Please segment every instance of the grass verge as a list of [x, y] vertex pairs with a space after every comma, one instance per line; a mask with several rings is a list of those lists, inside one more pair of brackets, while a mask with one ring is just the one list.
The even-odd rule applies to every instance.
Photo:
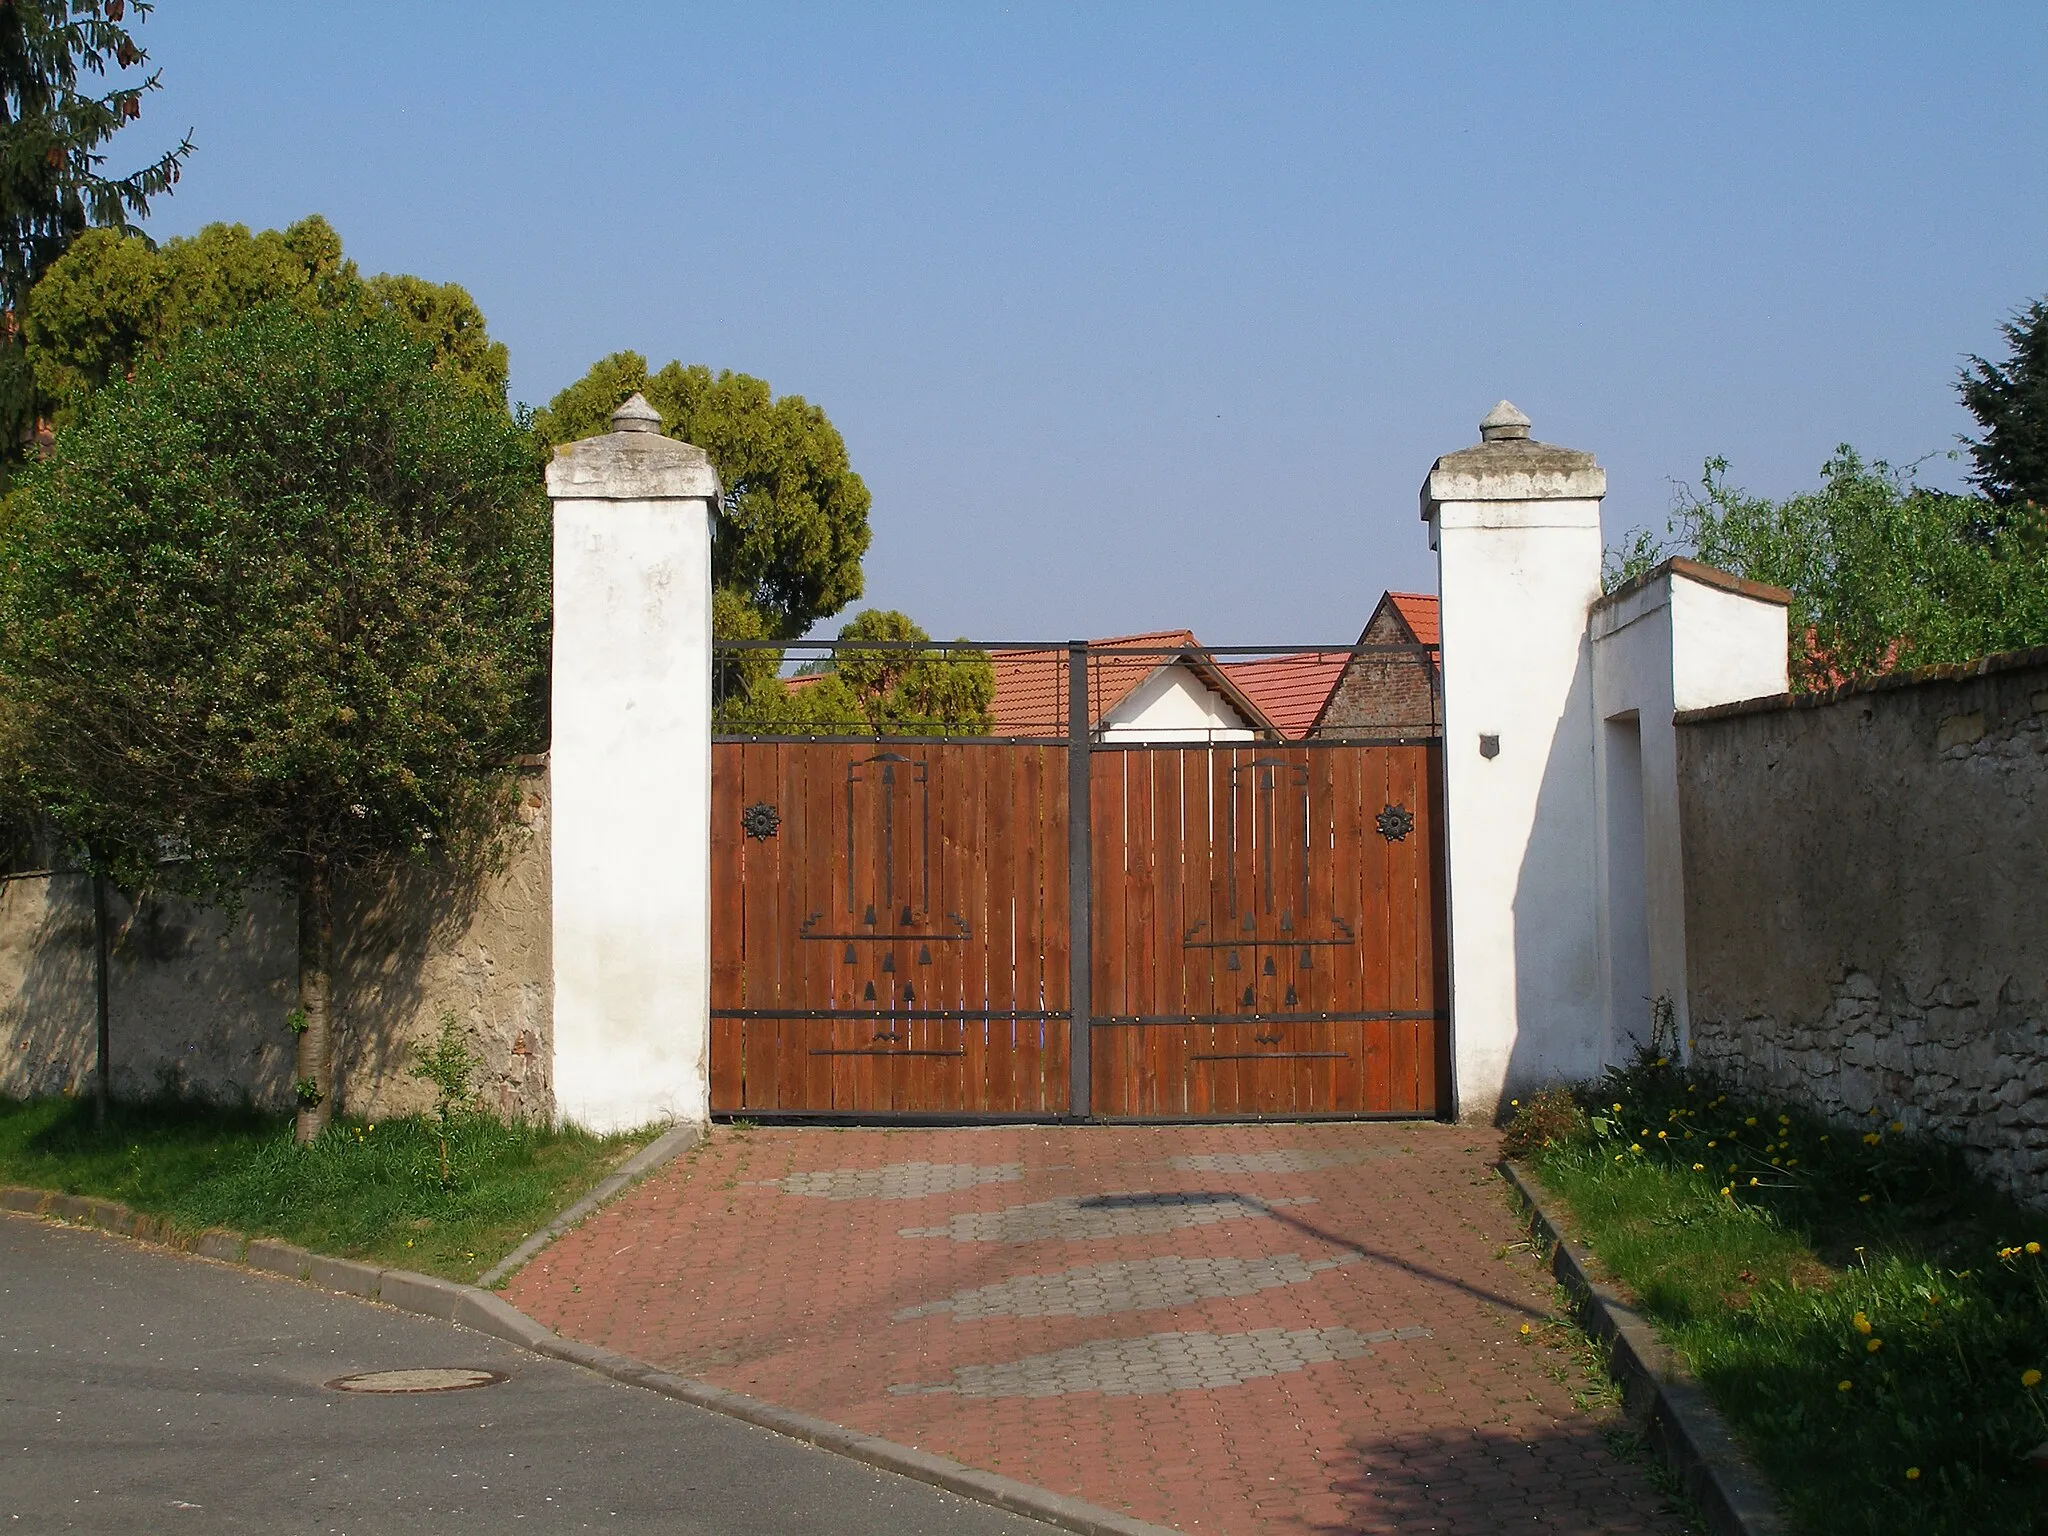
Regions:
[[1814, 1536], [2048, 1532], [2048, 1476], [2025, 1458], [2048, 1438], [2048, 1252], [2048, 1221], [2005, 1200], [1972, 1176], [1952, 1149], [1905, 1136], [1902, 1125], [1873, 1117], [1854, 1129], [1828, 1124], [1785, 1106], [1744, 1101], [1677, 1068], [1646, 1061], [1574, 1096], [1555, 1089], [1524, 1106], [1507, 1139], [1569, 1211], [1584, 1241], [1692, 1367], [1779, 1496], [1796, 1530]]
[[650, 1139], [645, 1135], [602, 1137], [459, 1113], [447, 1124], [447, 1179], [442, 1178], [441, 1126], [437, 1120], [338, 1121], [310, 1148], [293, 1144], [290, 1118], [251, 1110], [178, 1102], [116, 1104], [105, 1131], [95, 1129], [90, 1101], [69, 1099], [0, 1100], [0, 1182], [115, 1199], [192, 1231], [214, 1226], [287, 1240], [319, 1252], [470, 1281]]

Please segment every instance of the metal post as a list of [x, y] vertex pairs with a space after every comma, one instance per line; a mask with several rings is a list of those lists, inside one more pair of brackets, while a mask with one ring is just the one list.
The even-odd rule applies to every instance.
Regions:
[[96, 1051], [95, 1125], [104, 1129], [108, 1117], [110, 1097], [109, 952], [109, 925], [106, 881], [100, 873], [94, 872], [91, 877], [91, 891], [93, 903], [95, 955]]
[[1074, 641], [1068, 647], [1068, 818], [1070, 998], [1070, 1067], [1069, 1116], [1085, 1118], [1091, 1113], [1091, 959], [1092, 903], [1090, 787], [1091, 715], [1088, 684], [1088, 648], [1086, 642]]

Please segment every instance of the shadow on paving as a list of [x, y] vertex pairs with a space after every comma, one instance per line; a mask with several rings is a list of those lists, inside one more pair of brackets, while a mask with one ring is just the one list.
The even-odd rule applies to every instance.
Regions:
[[1446, 1536], [1489, 1536], [1510, 1530], [1568, 1536], [1676, 1536], [1695, 1529], [1652, 1482], [1645, 1468], [1611, 1444], [1614, 1432], [1591, 1425], [1530, 1436], [1499, 1431], [1459, 1429], [1398, 1435], [1375, 1441], [1354, 1441], [1345, 1450], [1350, 1466], [1333, 1469], [1332, 1486], [1344, 1501], [1342, 1518], [1310, 1522], [1310, 1529], [1349, 1536], [1411, 1536], [1415, 1533], [1442, 1533]]

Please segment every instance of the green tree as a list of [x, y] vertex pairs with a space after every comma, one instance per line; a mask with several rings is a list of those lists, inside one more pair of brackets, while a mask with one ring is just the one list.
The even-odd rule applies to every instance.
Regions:
[[1779, 500], [1754, 496], [1731, 483], [1725, 458], [1707, 460], [1699, 487], [1681, 488], [1668, 528], [1668, 545], [1639, 532], [1609, 559], [1610, 579], [1633, 573], [1655, 555], [1688, 552], [1709, 565], [1791, 590], [1791, 668], [1795, 689], [1819, 689], [1905, 667], [1957, 661], [2048, 642], [2048, 553], [2025, 527], [1993, 517], [1985, 501], [1919, 486], [1912, 469], [1865, 461], [1845, 444], [1823, 465], [1820, 489]]
[[482, 313], [464, 288], [403, 275], [362, 276], [329, 222], [315, 214], [284, 229], [253, 233], [244, 225], [217, 223], [159, 246], [132, 232], [96, 229], [81, 235], [35, 286], [28, 299], [24, 328], [29, 360], [61, 427], [92, 391], [129, 376], [141, 358], [162, 356], [185, 337], [269, 304], [284, 305], [304, 313], [390, 320], [430, 348], [436, 370], [503, 403], [508, 371], [506, 347], [490, 339]]
[[[994, 669], [985, 652], [960, 646], [931, 646], [929, 634], [899, 611], [865, 609], [841, 628], [835, 653], [793, 688], [779, 675], [784, 653], [774, 648], [719, 651], [716, 676], [715, 725], [721, 731], [800, 735], [863, 735], [976, 736], [993, 730]], [[714, 633], [719, 640], [765, 639], [758, 616], [744, 604], [717, 593], [714, 604]], [[878, 642], [873, 650], [847, 642]]]
[[512, 758], [537, 739], [547, 646], [548, 522], [526, 435], [498, 404], [434, 371], [430, 351], [393, 320], [312, 314], [273, 304], [188, 338], [90, 397], [44, 460], [26, 467], [0, 545], [0, 711], [16, 722], [26, 785], [67, 836], [98, 851], [124, 885], [232, 895], [267, 877], [286, 880], [300, 899], [299, 1137], [316, 1136], [331, 1112], [332, 895], [337, 877], [408, 857], [487, 858], [505, 821]]
[[[159, 73], [140, 74], [148, 59], [124, 21], [128, 8], [121, 0], [10, 0], [0, 7], [0, 465], [18, 461], [32, 437], [39, 412], [32, 371], [21, 350], [19, 321], [28, 291], [76, 237], [93, 225], [121, 229], [147, 213], [150, 200], [173, 188], [193, 147], [190, 137], [139, 170], [118, 176], [107, 175], [101, 146], [141, 114], [143, 96], [160, 88]], [[119, 80], [108, 89], [80, 89], [83, 76], [104, 84], [111, 70]], [[152, 8], [143, 0], [131, 6], [139, 22]]]
[[606, 431], [611, 412], [637, 390], [661, 413], [664, 433], [704, 448], [718, 471], [725, 493], [713, 540], [713, 582], [758, 611], [767, 638], [801, 637], [819, 619], [837, 613], [862, 594], [861, 562], [869, 544], [869, 491], [849, 462], [843, 439], [821, 410], [795, 395], [774, 396], [768, 384], [750, 376], [672, 362], [651, 376], [641, 354], [620, 351], [602, 359], [534, 416], [534, 429], [544, 445], [556, 445]]
[[1982, 437], [1964, 440], [1976, 466], [1971, 481], [1998, 507], [2008, 509], [2032, 505], [2031, 519], [2037, 526], [2048, 511], [2048, 299], [2037, 299], [2001, 327], [2009, 348], [2007, 360], [1998, 364], [1973, 355], [1957, 386], [1963, 402], [1982, 427]]

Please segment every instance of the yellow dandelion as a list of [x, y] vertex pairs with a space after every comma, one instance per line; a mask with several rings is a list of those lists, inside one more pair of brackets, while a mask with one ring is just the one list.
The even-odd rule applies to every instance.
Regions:
[[1617, 1102], [1612, 1107], [1613, 1112], [1620, 1113], [1623, 1109], [1623, 1105]]
[[1692, 1166], [1692, 1171], [1704, 1171], [1705, 1164], [1695, 1162]]
[[1520, 1328], [1521, 1335], [1526, 1336], [1531, 1335], [1531, 1325], [1525, 1322]]
[[1511, 1107], [1519, 1107], [1519, 1099], [1511, 1099]]
[[1718, 1145], [1718, 1140], [1709, 1140], [1707, 1144], [1709, 1149], [1715, 1149]]
[[1792, 1158], [1787, 1161], [1786, 1167], [1791, 1167], [1796, 1166], [1799, 1160], [1796, 1158]]
[[1894, 1133], [1903, 1133], [1905, 1128], [1902, 1122], [1895, 1120], [1889, 1123], [1889, 1129]]
[[1907, 1480], [1912, 1481], [1918, 1480], [1921, 1474], [1920, 1470], [1916, 1465], [1907, 1469], [1905, 1475]]
[[1875, 1354], [1883, 1348], [1883, 1339], [1875, 1337], [1868, 1339], [1865, 1346], [1868, 1353]]
[[1663, 1140], [1668, 1138], [1668, 1132], [1661, 1130], [1656, 1133], [1657, 1139]]
[[2022, 1373], [2021, 1380], [2023, 1386], [2030, 1389], [2039, 1385], [2043, 1378], [2041, 1370], [2030, 1368]]
[[1630, 1152], [1641, 1153], [1643, 1149], [1640, 1143], [1631, 1143]]
[[2029, 1241], [2025, 1246], [2025, 1251], [2030, 1255], [2038, 1255], [2041, 1251], [2041, 1244], [2037, 1241]]
[[1789, 1126], [1791, 1124], [1789, 1115], [1782, 1114], [1778, 1116], [1778, 1120], [1781, 1125]]
[[1722, 1197], [1732, 1197], [1733, 1192], [1732, 1187], [1727, 1187], [1725, 1185], [1721, 1191]]
[[1750, 1187], [1757, 1187], [1759, 1184], [1759, 1179], [1753, 1175], [1749, 1181]]
[[1859, 1196], [1859, 1203], [1867, 1203], [1873, 1198], [1871, 1194], [1866, 1193]]
[[1747, 1118], [1744, 1122], [1746, 1126], [1753, 1127], [1758, 1124], [1756, 1117], [1752, 1116]]
[[1851, 1391], [1853, 1384], [1850, 1380], [1845, 1379], [1838, 1382], [1837, 1387], [1838, 1392], [1846, 1393]]
[[1872, 1325], [1865, 1312], [1859, 1310], [1854, 1314], [1853, 1325], [1858, 1333], [1867, 1336], [1872, 1332]]

